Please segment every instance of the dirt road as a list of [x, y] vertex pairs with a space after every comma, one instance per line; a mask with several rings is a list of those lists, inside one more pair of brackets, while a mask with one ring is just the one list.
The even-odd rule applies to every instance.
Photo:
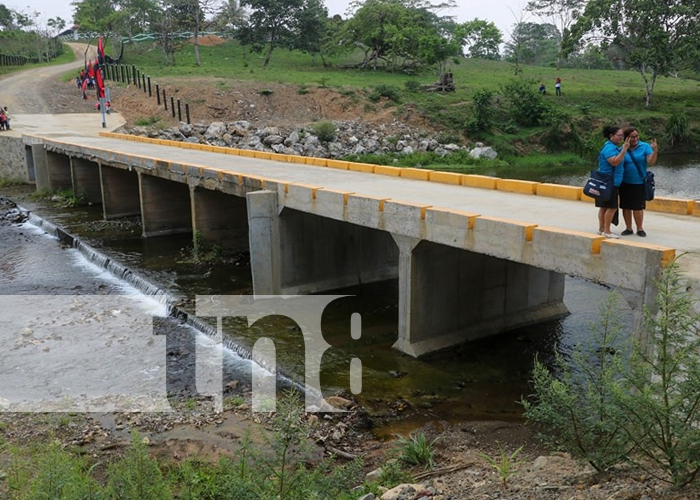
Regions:
[[[66, 106], [63, 99], [57, 97], [57, 93], [63, 94], [66, 82], [60, 82], [60, 76], [72, 70], [77, 70], [83, 66], [87, 50], [87, 56], [93, 61], [96, 55], [96, 49], [80, 43], [68, 43], [76, 55], [76, 60], [70, 63], [54, 66], [47, 66], [13, 73], [0, 79], [0, 105], [8, 107], [8, 111], [13, 115], [20, 114], [43, 114], [85, 112], [86, 111]], [[70, 97], [80, 102], [79, 93], [73, 84], [75, 92]], [[89, 107], [88, 103], [83, 103], [82, 108]]]

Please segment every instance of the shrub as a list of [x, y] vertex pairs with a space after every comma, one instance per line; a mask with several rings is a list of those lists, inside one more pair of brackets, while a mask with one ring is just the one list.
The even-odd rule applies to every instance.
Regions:
[[666, 136], [671, 147], [680, 142], [689, 138], [690, 134], [690, 127], [688, 115], [684, 112], [677, 114], [672, 114], [668, 120], [665, 129]]
[[395, 103], [400, 103], [400, 89], [393, 85], [380, 84], [375, 86], [372, 93], [370, 94], [369, 99], [373, 102], [377, 102], [381, 97], [385, 97], [391, 101]]
[[313, 125], [312, 130], [315, 135], [323, 142], [328, 142], [332, 141], [335, 137], [336, 131], [336, 127], [332, 122], [322, 121], [324, 122], [319, 122]]
[[575, 457], [589, 463], [598, 471], [603, 471], [623, 460], [630, 450], [629, 440], [619, 423], [619, 409], [615, 404], [614, 385], [620, 377], [620, 362], [626, 349], [629, 354], [629, 344], [625, 343], [621, 328], [621, 318], [618, 305], [621, 296], [613, 292], [600, 309], [599, 320], [596, 325], [591, 325], [591, 334], [586, 341], [574, 347], [569, 360], [557, 352], [552, 372], [541, 362], [536, 359], [533, 374], [534, 401], [522, 400], [527, 421], [542, 424], [546, 431], [538, 436], [546, 443], [569, 452]]
[[492, 128], [495, 111], [493, 104], [493, 92], [487, 89], [483, 89], [475, 91], [472, 98], [473, 102], [474, 117], [467, 128], [471, 131], [478, 132], [487, 132]]
[[501, 86], [501, 94], [505, 103], [505, 107], [515, 122], [522, 126], [535, 126], [540, 125], [547, 110], [547, 106], [542, 97], [537, 90], [536, 82], [520, 79], [515, 79]]
[[542, 438], [587, 461], [598, 470], [603, 470], [623, 460], [630, 462], [680, 487], [691, 483], [700, 472], [700, 453], [696, 444], [700, 441], [700, 341], [697, 334], [700, 323], [700, 315], [695, 311], [696, 300], [681, 277], [676, 263], [663, 270], [656, 284], [656, 311], [645, 311], [645, 326], [637, 336], [646, 343], [621, 341], [614, 317], [614, 300], [609, 300], [601, 315], [601, 333], [588, 349], [576, 348], [569, 363], [559, 358], [555, 366], [560, 372], [555, 376], [540, 363], [536, 363], [534, 375], [535, 402], [523, 401], [527, 420], [543, 424], [547, 432]]

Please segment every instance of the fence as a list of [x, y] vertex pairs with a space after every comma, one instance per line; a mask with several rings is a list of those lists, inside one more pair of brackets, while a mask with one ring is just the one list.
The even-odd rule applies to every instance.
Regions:
[[[103, 66], [105, 79], [117, 82], [135, 85], [151, 98], [155, 96], [158, 105], [163, 105], [165, 111], [169, 111], [173, 118], [177, 117], [178, 121], [183, 121], [182, 107], [180, 99], [167, 95], [166, 89], [161, 87], [156, 83], [152, 84], [151, 77], [146, 75], [133, 65], [119, 64], [104, 64]], [[185, 121], [187, 124], [191, 124], [189, 103], [184, 102]], [[168, 96], [170, 102], [170, 108], [168, 108]]]

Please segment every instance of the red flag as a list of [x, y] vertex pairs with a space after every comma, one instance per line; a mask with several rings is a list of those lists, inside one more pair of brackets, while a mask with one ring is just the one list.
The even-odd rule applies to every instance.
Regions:
[[104, 98], [105, 96], [105, 90], [104, 83], [102, 75], [102, 71], [98, 68], [96, 70], [96, 79], [97, 95], [98, 99], [100, 98]]
[[97, 54], [99, 63], [100, 65], [104, 64], [105, 59], [104, 48], [102, 37], [99, 37], [98, 42], [98, 50]]

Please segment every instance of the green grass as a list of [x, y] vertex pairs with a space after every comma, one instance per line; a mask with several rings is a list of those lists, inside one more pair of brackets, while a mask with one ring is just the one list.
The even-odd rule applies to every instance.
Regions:
[[[450, 63], [458, 90], [452, 93], [442, 94], [419, 91], [420, 86], [434, 83], [438, 76], [433, 68], [411, 75], [383, 70], [362, 70], [352, 67], [361, 57], [360, 53], [326, 59], [327, 64], [313, 63], [310, 55], [281, 48], [275, 49], [268, 67], [263, 67], [263, 55], [251, 53], [236, 42], [230, 41], [217, 46], [200, 46], [201, 66], [196, 66], [193, 46], [185, 43], [176, 55], [177, 65], [166, 67], [161, 50], [151, 42], [143, 42], [124, 46], [124, 63], [135, 66], [155, 81], [167, 85], [201, 85], [200, 77], [214, 78], [205, 82], [223, 90], [235, 89], [238, 82], [255, 82], [260, 93], [272, 93], [276, 83], [298, 87], [300, 94], [312, 92], [317, 88], [332, 88], [354, 103], [364, 104], [365, 109], [377, 111], [389, 107], [399, 119], [405, 113], [417, 114], [444, 131], [456, 143], [471, 145], [478, 140], [492, 146], [499, 152], [499, 160], [506, 165], [556, 167], [578, 164], [591, 165], [602, 142], [601, 130], [604, 124], [635, 125], [640, 129], [643, 139], [657, 138], [663, 152], [700, 152], [700, 131], [693, 126], [700, 121], [700, 81], [690, 78], [661, 78], [656, 82], [652, 108], [645, 108], [645, 88], [640, 74], [633, 71], [568, 69], [522, 65], [520, 77], [531, 83], [535, 90], [541, 81], [551, 87], [557, 76], [562, 78], [562, 97], [550, 93], [542, 98], [556, 114], [569, 117], [569, 123], [575, 124], [578, 143], [572, 134], [561, 133], [555, 128], [518, 126], [510, 121], [504, 107], [503, 85], [515, 78], [513, 63], [464, 58]], [[475, 91], [489, 89], [498, 96], [494, 104], [497, 116], [492, 129], [476, 133], [468, 131], [468, 124], [473, 115], [471, 99]], [[670, 117], [685, 112], [691, 125], [688, 138], [680, 143], [673, 143], [666, 137], [665, 126]], [[464, 168], [478, 170], [479, 164], [469, 163]], [[436, 168], [437, 163], [432, 162], [422, 167]], [[205, 102], [190, 102], [195, 107]], [[65, 78], [75, 78], [72, 71]]]

